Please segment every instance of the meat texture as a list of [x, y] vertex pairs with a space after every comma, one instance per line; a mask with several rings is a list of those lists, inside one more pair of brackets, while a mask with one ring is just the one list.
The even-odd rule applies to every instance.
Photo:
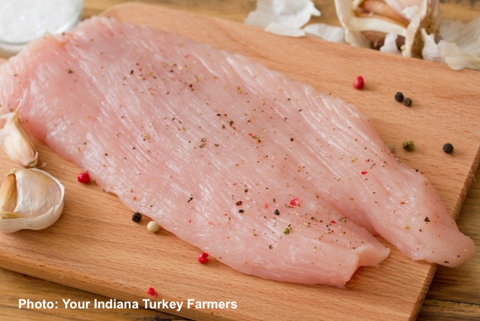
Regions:
[[238, 55], [232, 54], [167, 33], [121, 22], [110, 18], [93, 18], [82, 23], [71, 33], [56, 37], [46, 37], [32, 44], [19, 55], [0, 67], [0, 113], [10, 112], [22, 98], [21, 116], [28, 131], [37, 139], [45, 142], [57, 153], [86, 170], [105, 190], [116, 194], [128, 207], [151, 217], [166, 229], [239, 271], [261, 277], [280, 281], [341, 286], [347, 282], [359, 266], [376, 265], [388, 256], [389, 250], [369, 233], [379, 234], [411, 258], [453, 266], [459, 265], [474, 254], [473, 242], [459, 231], [431, 184], [419, 173], [397, 162], [366, 117], [354, 107]]

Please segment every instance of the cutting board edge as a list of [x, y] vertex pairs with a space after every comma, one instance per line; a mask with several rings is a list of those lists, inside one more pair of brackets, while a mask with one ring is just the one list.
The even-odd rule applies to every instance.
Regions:
[[[124, 4], [118, 5], [105, 12], [105, 14], [110, 14], [108, 13], [114, 10], [122, 9], [124, 9], [120, 7], [127, 7], [130, 5], [138, 5], [140, 4], [132, 3], [127, 3], [129, 4]], [[478, 163], [480, 155], [480, 150], [477, 150], [477, 153], [476, 160], [473, 165], [472, 167], [472, 171], [473, 169], [478, 167]], [[472, 179], [470, 179], [470, 181], [466, 184], [465, 189], [465, 190], [469, 190], [468, 189], [467, 185], [470, 185]], [[434, 270], [431, 274], [432, 278], [434, 274]], [[428, 285], [430, 284], [431, 278], [430, 279], [428, 282]], [[463, 199], [459, 202], [463, 203]], [[23, 273], [25, 273], [21, 271], [19, 271], [17, 272]], [[427, 290], [428, 288], [428, 286], [426, 286]], [[87, 291], [89, 291], [88, 288]], [[423, 302], [423, 300], [420, 301]], [[195, 15], [197, 14], [192, 14]], [[214, 19], [216, 18], [211, 18]], [[57, 281], [52, 281], [55, 282]], [[94, 292], [96, 291], [91, 291]]]

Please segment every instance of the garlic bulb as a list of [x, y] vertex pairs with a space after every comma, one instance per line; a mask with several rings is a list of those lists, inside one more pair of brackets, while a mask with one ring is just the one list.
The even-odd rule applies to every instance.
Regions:
[[0, 188], [0, 232], [9, 233], [24, 229], [40, 230], [48, 227], [57, 221], [63, 211], [65, 191], [63, 185], [55, 178], [46, 172], [38, 169], [31, 169], [19, 168], [11, 171], [6, 177]]
[[25, 167], [35, 167], [38, 162], [38, 154], [30, 137], [20, 123], [19, 112], [20, 104], [16, 111], [11, 113], [6, 114], [1, 117], [6, 119], [6, 122], [4, 126], [0, 131], [0, 141], [6, 153], [10, 159]]
[[402, 55], [408, 57], [421, 57], [421, 53], [423, 46], [423, 42], [420, 31], [423, 27], [427, 30], [429, 34], [437, 34], [440, 20], [439, 4], [438, 0], [348, 0], [335, 0], [337, 16], [345, 30], [345, 41], [350, 44], [355, 46], [380, 48], [384, 43], [386, 35], [391, 34], [397, 35], [397, 44], [402, 50]]

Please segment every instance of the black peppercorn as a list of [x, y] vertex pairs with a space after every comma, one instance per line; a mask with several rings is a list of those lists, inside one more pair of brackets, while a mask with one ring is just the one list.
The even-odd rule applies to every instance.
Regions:
[[405, 98], [403, 102], [404, 105], [410, 107], [412, 103], [412, 100], [409, 98]]
[[444, 152], [449, 154], [453, 152], [454, 148], [452, 144], [451, 143], [447, 143], [443, 145], [443, 150]]
[[278, 209], [275, 209], [274, 214], [276, 215], [280, 215], [280, 213]]
[[398, 102], [402, 102], [404, 100], [404, 96], [403, 93], [399, 92], [398, 91], [395, 95], [395, 100]]
[[141, 221], [142, 217], [143, 216], [139, 213], [137, 212], [133, 214], [132, 217], [132, 221], [136, 223], [139, 223]]

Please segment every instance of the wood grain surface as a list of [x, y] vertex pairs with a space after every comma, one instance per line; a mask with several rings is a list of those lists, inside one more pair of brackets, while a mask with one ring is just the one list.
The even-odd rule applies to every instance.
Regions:
[[[347, 287], [347, 296], [339, 295], [339, 290], [322, 287], [302, 287], [266, 282], [238, 275], [215, 261], [202, 272], [196, 262], [189, 262], [198, 250], [184, 244], [168, 233], [153, 236], [145, 231], [146, 221], [140, 227], [132, 225], [130, 218], [131, 212], [119, 205], [116, 197], [104, 193], [96, 186], [80, 189], [74, 180], [78, 169], [54, 156], [48, 149], [42, 146], [46, 170], [61, 178], [69, 192], [64, 216], [56, 225], [42, 232], [25, 232], [0, 238], [8, 254], [0, 254], [1, 265], [9, 269], [106, 295], [105, 297], [0, 269], [0, 288], [4, 294], [0, 303], [0, 319], [54, 320], [75, 319], [133, 320], [161, 318], [180, 319], [155, 311], [141, 309], [123, 310], [76, 309], [36, 310], [18, 310], [18, 299], [61, 301], [65, 299], [80, 301], [107, 300], [111, 297], [137, 301], [147, 297], [144, 289], [154, 285], [166, 299], [176, 292], [178, 300], [190, 297], [212, 297], [199, 282], [198, 274], [208, 280], [214, 275], [222, 278], [222, 282], [208, 282], [208, 289], [213, 288], [218, 301], [228, 300], [231, 288], [250, 297], [243, 308], [232, 316], [217, 311], [199, 312], [186, 311], [185, 316], [200, 319], [215, 318], [222, 316], [238, 319], [323, 319], [343, 318], [371, 319], [414, 319], [419, 308], [418, 320], [476, 320], [480, 314], [480, 259], [479, 255], [458, 269], [439, 267], [423, 305], [422, 301], [434, 271], [428, 264], [411, 262], [396, 252], [379, 270], [362, 270]], [[297, 79], [311, 83], [320, 89], [353, 102], [370, 116], [385, 140], [398, 144], [407, 134], [420, 143], [421, 149], [414, 154], [399, 153], [400, 159], [423, 170], [438, 190], [453, 215], [460, 213], [458, 220], [460, 229], [480, 244], [480, 176], [478, 171], [469, 192], [468, 187], [473, 178], [472, 169], [477, 167], [480, 133], [478, 128], [479, 110], [473, 102], [479, 98], [478, 73], [469, 71], [455, 72], [434, 64], [357, 51], [334, 45], [320, 46], [328, 52], [318, 52], [318, 42], [308, 39], [281, 39], [242, 27], [234, 28], [221, 21], [197, 17], [194, 22], [221, 33], [204, 40], [226, 43], [232, 51], [241, 52]], [[241, 22], [255, 6], [255, 1], [143, 1], [163, 4], [170, 7]], [[418, 104], [410, 110], [378, 109], [378, 106], [391, 106], [391, 84], [409, 89]], [[157, 261], [143, 265], [154, 257], [162, 263], [166, 253], [172, 253], [172, 247], [183, 249], [178, 254], [182, 267], [169, 266], [169, 280], [154, 277]], [[480, 16], [477, 2], [442, 3], [452, 17]], [[102, 12], [105, 8], [124, 1], [85, 1], [84, 17]], [[447, 159], [434, 146], [452, 138], [459, 153]], [[368, 79], [368, 91], [360, 93], [351, 91], [351, 79], [360, 73]], [[325, 17], [333, 8], [332, 1], [315, 1], [323, 16], [319, 21], [327, 21]], [[175, 23], [176, 31], [195, 37], [201, 36], [202, 29], [193, 30]], [[124, 10], [116, 12], [122, 19], [138, 21], [137, 11]], [[13, 166], [2, 153], [0, 169], [4, 174]], [[341, 64], [334, 66], [319, 64], [333, 54]], [[158, 27], [158, 18], [141, 21]], [[93, 198], [102, 204], [99, 211]], [[332, 76], [324, 86], [325, 75]], [[266, 40], [269, 48], [259, 47]], [[278, 54], [277, 46], [287, 50]], [[129, 275], [124, 274], [123, 267], [128, 267]], [[350, 59], [353, 54], [357, 60], [354, 64]], [[312, 303], [312, 297], [322, 301]], [[293, 70], [284, 66], [300, 67]]]

